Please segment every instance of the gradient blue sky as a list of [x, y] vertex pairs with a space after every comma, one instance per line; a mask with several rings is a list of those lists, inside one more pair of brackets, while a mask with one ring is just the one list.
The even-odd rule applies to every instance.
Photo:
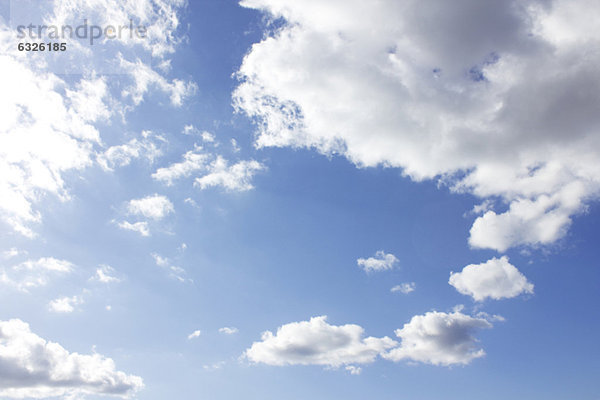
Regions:
[[[126, 8], [134, 2], [99, 1], [95, 8], [80, 2], [28, 2], [40, 4], [24, 12], [25, 2], [2, 2], [2, 47], [0, 52], [3, 112], [0, 134], [0, 398], [105, 398], [111, 394], [139, 399], [599, 399], [598, 117], [580, 104], [597, 105], [598, 23], [584, 17], [600, 10], [595, 2], [528, 0], [522, 10], [492, 2], [461, 1], [453, 5], [431, 0], [425, 7], [412, 2], [229, 0], [138, 2], [148, 12], [144, 17]], [[118, 43], [123, 58], [116, 71], [93, 71], [84, 52], [73, 45], [64, 54], [46, 55], [17, 52], [14, 26], [69, 8], [72, 24], [84, 17], [111, 20], [114, 9], [149, 25], [161, 26], [148, 49], [141, 43]], [[157, 171], [182, 161], [186, 152], [202, 158], [188, 174], [174, 179], [171, 185], [156, 178]], [[90, 357], [67, 368], [68, 361], [40, 340], [56, 342], [70, 353], [96, 354], [115, 363], [100, 372]], [[386, 338], [396, 342], [387, 348], [372, 351], [366, 361], [354, 353], [365, 337]], [[443, 315], [446, 320], [421, 336], [415, 318]], [[153, 197], [167, 200], [146, 213], [130, 201]], [[448, 282], [451, 272], [460, 273], [472, 296], [460, 292]], [[401, 329], [424, 347], [418, 354], [405, 347], [410, 341], [394, 333]], [[81, 138], [79, 123], [97, 129], [99, 140]], [[219, 158], [238, 165], [243, 177], [212, 163]], [[161, 25], [166, 18], [155, 6], [162, 5], [177, 16], [177, 23]], [[147, 232], [123, 229], [123, 221], [146, 223]], [[50, 259], [69, 265], [70, 272], [50, 272]], [[365, 331], [355, 344], [348, 336], [350, 323]], [[71, 55], [78, 73], [64, 74], [64, 57]], [[115, 156], [115, 146], [130, 145], [127, 162]], [[493, 276], [489, 260], [506, 260], [504, 270]], [[376, 261], [378, 252], [395, 256], [396, 262]], [[392, 291], [393, 286], [412, 283], [413, 292]], [[373, 271], [366, 271], [358, 260], [372, 258]], [[156, 73], [144, 87], [134, 77]], [[49, 105], [62, 102], [67, 112], [48, 110]], [[96, 96], [81, 85], [86, 81], [103, 94]], [[471, 68], [481, 70], [485, 79], [472, 79]], [[473, 276], [463, 270], [468, 265], [479, 265]], [[320, 329], [312, 317], [328, 316]], [[65, 381], [52, 373], [67, 368]], [[66, 298], [67, 310], [51, 302]], [[90, 364], [90, 377], [76, 370]], [[52, 93], [46, 104], [33, 101]], [[99, 270], [115, 279], [98, 279]], [[129, 69], [127, 61], [148, 69]], [[19, 68], [32, 74], [11, 76]], [[23, 285], [43, 276], [43, 283]], [[394, 348], [406, 355], [394, 359]], [[65, 145], [65, 134], [76, 147]], [[535, 77], [535, 68], [548, 70]]]

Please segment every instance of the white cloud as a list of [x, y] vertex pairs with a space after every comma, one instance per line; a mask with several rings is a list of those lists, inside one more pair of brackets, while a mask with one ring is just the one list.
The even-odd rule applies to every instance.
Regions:
[[228, 335], [230, 335], [238, 333], [239, 331], [237, 328], [233, 327], [224, 327], [219, 329], [219, 332]]
[[4, 284], [15, 289], [26, 292], [30, 289], [46, 285], [54, 278], [71, 273], [74, 269], [73, 264], [67, 261], [49, 257], [44, 257], [37, 260], [28, 260], [9, 268], [4, 268], [0, 270], [0, 283]]
[[551, 1], [533, 0], [484, 3], [474, 0], [454, 2], [383, 1], [243, 0], [242, 5], [288, 21], [253, 46], [239, 69], [240, 84], [233, 95], [236, 108], [258, 121], [257, 146], [311, 147], [325, 154], [340, 153], [359, 166], [381, 165], [401, 168], [413, 180], [440, 179], [456, 191], [469, 192], [483, 199], [498, 199], [497, 206], [508, 205], [508, 211], [490, 210], [474, 222], [470, 240], [471, 246], [505, 251], [508, 247], [546, 245], [564, 237], [573, 217], [600, 193], [600, 78], [596, 71], [600, 60], [600, 22], [592, 17], [600, 12], [600, 2], [559, 0]]
[[374, 257], [370, 257], [366, 259], [362, 258], [357, 259], [357, 265], [363, 268], [367, 272], [374, 272], [378, 271], [391, 270], [397, 265], [399, 261], [396, 256], [390, 253], [386, 254], [382, 249], [376, 252]]
[[104, 170], [112, 170], [116, 167], [122, 167], [130, 164], [133, 159], [143, 158], [149, 160], [147, 161], [152, 162], [163, 153], [157, 143], [166, 141], [162, 136], [153, 134], [151, 131], [143, 131], [141, 139], [135, 138], [124, 144], [120, 145], [111, 146], [102, 153], [97, 156], [97, 162]]
[[265, 166], [254, 160], [248, 160], [240, 161], [230, 166], [228, 161], [219, 155], [210, 165], [209, 169], [209, 173], [196, 179], [194, 185], [204, 189], [210, 187], [221, 186], [230, 191], [247, 191], [253, 189], [251, 181], [256, 172], [264, 170]]
[[403, 328], [395, 331], [396, 334], [402, 341], [399, 347], [395, 348], [382, 356], [393, 361], [408, 360], [436, 365], [468, 364], [474, 359], [485, 355], [484, 349], [478, 348], [476, 339], [472, 335], [476, 330], [493, 327], [486, 319], [472, 317], [459, 312], [447, 313], [432, 311], [425, 314], [412, 317], [411, 321], [405, 324]]
[[116, 283], [120, 282], [120, 279], [112, 275], [115, 270], [111, 266], [107, 265], [102, 265], [96, 269], [96, 274], [90, 279], [103, 283]]
[[169, 81], [149, 66], [138, 59], [132, 62], [120, 57], [120, 67], [127, 71], [134, 81], [133, 85], [126, 88], [122, 91], [122, 96], [130, 98], [135, 105], [139, 105], [143, 100], [146, 93], [152, 88], [156, 88], [169, 95], [172, 105], [177, 106], [181, 106], [184, 99], [194, 94], [197, 89], [195, 83], [176, 79]]
[[29, 325], [17, 318], [7, 321], [0, 321], [0, 366], [1, 373], [0, 395], [4, 398], [45, 398], [61, 396], [106, 395], [126, 397], [135, 393], [143, 387], [143, 382], [140, 377], [117, 371], [113, 360], [96, 353], [89, 355], [70, 353], [58, 343], [47, 341], [31, 332]]
[[216, 138], [215, 139], [215, 135], [207, 131], [203, 131], [201, 135], [203, 141], [209, 143], [214, 143]]
[[131, 223], [127, 221], [123, 221], [118, 223], [119, 228], [136, 232], [145, 237], [150, 236], [150, 231], [148, 227], [148, 223], [144, 221], [139, 222]]
[[3, 251], [2, 255], [4, 259], [9, 259], [18, 256], [22, 254], [26, 254], [26, 252], [20, 250], [14, 247], [7, 250]]
[[201, 335], [201, 331], [200, 330], [196, 330], [187, 336], [188, 340], [193, 340], [191, 339], [197, 338]]
[[152, 219], [159, 220], [163, 218], [167, 215], [174, 212], [174, 207], [170, 200], [166, 196], [155, 194], [139, 199], [133, 199], [129, 201], [127, 208], [129, 214], [136, 215], [140, 215]]
[[524, 293], [532, 294], [534, 287], [520, 271], [510, 263], [508, 257], [505, 256], [501, 258], [493, 258], [484, 263], [467, 265], [461, 272], [451, 272], [449, 280], [449, 284], [462, 294], [471, 296], [475, 301], [482, 301], [488, 298], [499, 300], [505, 298], [512, 298]]
[[159, 168], [152, 176], [155, 180], [161, 181], [169, 186], [172, 186], [174, 180], [189, 176], [195, 172], [206, 168], [209, 157], [207, 154], [201, 154], [196, 152], [202, 148], [196, 148], [195, 150], [186, 152], [183, 156], [183, 161], [169, 165], [168, 167]]
[[293, 322], [279, 327], [275, 335], [269, 331], [263, 332], [262, 341], [253, 343], [251, 347], [244, 353], [247, 359], [253, 362], [279, 366], [288, 365], [322, 365], [334, 367], [350, 364], [361, 364], [373, 362], [380, 353], [395, 346], [396, 342], [388, 337], [380, 338], [371, 337], [363, 338], [363, 328], [357, 325], [350, 324], [339, 326], [331, 325], [326, 322], [326, 316], [312, 317], [309, 321]]
[[403, 283], [399, 285], [397, 285], [391, 288], [391, 292], [400, 292], [404, 294], [408, 294], [412, 292], [416, 289], [416, 285], [413, 281], [409, 283]]
[[351, 365], [345, 367], [345, 369], [350, 372], [351, 375], [360, 375], [362, 371], [362, 368]]
[[151, 255], [155, 261], [156, 265], [168, 271], [170, 277], [179, 281], [180, 282], [193, 282], [193, 279], [186, 278], [187, 272], [185, 269], [171, 264], [171, 262], [168, 257], [163, 257], [156, 253], [152, 253]]
[[237, 153], [241, 151], [241, 148], [240, 148], [236, 139], [232, 138], [230, 142], [231, 143], [232, 151], [235, 153]]
[[80, 296], [74, 296], [70, 297], [63, 297], [52, 300], [48, 305], [50, 311], [57, 313], [70, 313], [74, 311], [76, 306], [83, 303], [83, 298]]
[[182, 131], [183, 134], [187, 135], [191, 135], [198, 132], [198, 130], [194, 125], [190, 124], [186, 125], [185, 125]]

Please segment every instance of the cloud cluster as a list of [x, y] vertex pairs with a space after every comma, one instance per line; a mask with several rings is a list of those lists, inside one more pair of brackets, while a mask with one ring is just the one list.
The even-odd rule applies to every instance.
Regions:
[[451, 272], [449, 280], [449, 284], [454, 287], [460, 293], [471, 296], [475, 301], [482, 301], [488, 298], [497, 300], [505, 298], [512, 298], [524, 293], [532, 294], [534, 287], [520, 271], [510, 263], [508, 257], [504, 256], [499, 259], [493, 258], [484, 263], [467, 265], [461, 272]]
[[386, 254], [382, 249], [376, 252], [374, 257], [370, 257], [366, 259], [362, 258], [357, 259], [357, 265], [363, 268], [367, 272], [374, 272], [379, 271], [390, 270], [394, 268], [399, 262], [398, 258], [394, 255], [390, 253]]
[[48, 341], [31, 332], [29, 325], [18, 319], [0, 322], [0, 395], [4, 398], [46, 398], [58, 396], [110, 395], [127, 398], [143, 387], [142, 378], [116, 370], [114, 361], [99, 354], [85, 355], [69, 352], [57, 343]]
[[[247, 359], [253, 362], [277, 366], [292, 365], [322, 365], [334, 367], [345, 365], [371, 363], [379, 356], [395, 362], [403, 360], [446, 366], [469, 363], [474, 359], [481, 357], [486, 354], [478, 345], [473, 335], [477, 330], [493, 327], [485, 317], [473, 317], [457, 311], [450, 313], [432, 311], [414, 317], [400, 329], [395, 331], [397, 337], [401, 339], [401, 344], [388, 337], [379, 338], [371, 337], [363, 338], [364, 328], [351, 324], [339, 326], [327, 324], [325, 316], [313, 317], [309, 321], [293, 322], [279, 327], [276, 334], [269, 331], [263, 332], [262, 341], [254, 343], [244, 354]], [[361, 373], [353, 368], [346, 368], [353, 374]]]
[[159, 168], [152, 176], [155, 179], [164, 183], [168, 186], [171, 186], [175, 180], [191, 176], [194, 172], [202, 175], [194, 179], [194, 186], [204, 189], [212, 187], [221, 187], [229, 191], [241, 192], [253, 189], [252, 180], [255, 174], [267, 168], [258, 161], [252, 160], [244, 160], [238, 161], [232, 164], [226, 159], [222, 155], [206, 153], [202, 153], [202, 147], [196, 146], [194, 150], [191, 150], [185, 153], [181, 162], [173, 163], [166, 167]]
[[359, 166], [397, 166], [414, 180], [439, 179], [456, 191], [468, 192], [491, 201], [489, 210], [474, 221], [469, 242], [472, 246], [502, 251], [515, 246], [548, 245], [564, 236], [574, 215], [585, 209], [585, 203], [597, 197], [600, 189], [600, 77], [596, 71], [600, 60], [600, 23], [589, 16], [600, 12], [600, 4], [592, 1], [532, 0], [485, 3], [475, 0], [421, 2], [385, 0], [375, 2], [349, 1], [242, 0], [242, 6], [260, 10], [273, 19], [281, 18], [284, 23], [251, 48], [239, 70], [240, 83], [234, 94], [234, 106], [258, 122], [256, 146], [309, 147], [326, 154], [340, 153]]
[[[161, 60], [173, 51], [178, 41], [176, 31], [179, 24], [176, 12], [186, 4], [181, 0], [154, 0], [132, 1], [101, 0], [93, 2], [74, 0], [42, 3], [34, 11], [22, 6], [21, 12], [27, 14], [27, 18], [43, 18], [42, 24], [76, 26], [86, 19], [102, 24], [128, 24], [130, 18], [147, 27], [147, 38], [138, 42], [128, 40], [125, 34], [123, 40], [111, 42], [111, 53], [104, 47], [97, 47], [95, 53], [75, 40], [69, 42], [69, 63], [72, 69], [65, 68], [64, 62], [48, 54], [30, 54], [26, 57], [14, 47], [15, 31], [0, 20], [0, 68], [3, 72], [0, 78], [0, 85], [3, 89], [0, 104], [6, 115], [0, 122], [0, 196], [3, 200], [0, 205], [0, 219], [14, 230], [28, 237], [35, 237], [35, 225], [41, 222], [43, 213], [37, 207], [48, 194], [66, 202], [69, 198], [68, 184], [64, 181], [66, 174], [81, 170], [93, 164], [94, 155], [103, 168], [108, 169], [128, 164], [132, 158], [143, 156], [154, 158], [158, 151], [148, 140], [134, 141], [99, 152], [103, 145], [100, 136], [99, 126], [111, 121], [116, 112], [125, 120], [125, 114], [142, 101], [153, 86], [166, 93], [174, 106], [179, 106], [185, 97], [194, 93], [195, 84], [177, 79], [167, 79], [163, 74], [152, 69], [148, 61], [154, 56]], [[105, 65], [117, 66], [120, 74], [100, 76]]]

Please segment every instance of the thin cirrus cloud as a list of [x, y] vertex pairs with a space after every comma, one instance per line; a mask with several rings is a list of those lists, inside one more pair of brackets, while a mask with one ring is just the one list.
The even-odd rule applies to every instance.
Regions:
[[478, 264], [473, 264], [465, 266], [461, 272], [452, 272], [449, 279], [449, 284], [462, 294], [471, 296], [475, 301], [482, 301], [488, 298], [498, 300], [506, 298], [513, 298], [524, 293], [529, 294], [533, 294], [534, 285], [528, 281], [526, 277], [514, 266], [510, 263], [508, 257], [505, 256], [500, 258], [493, 258], [484, 263]]
[[397, 257], [390, 253], [386, 253], [382, 250], [378, 250], [373, 257], [365, 258], [361, 258], [357, 259], [357, 265], [364, 269], [365, 272], [373, 272], [389, 270], [393, 269], [397, 265], [399, 261]]
[[0, 364], [7, 373], [2, 375], [0, 387], [0, 396], [8, 398], [46, 398], [62, 396], [73, 397], [81, 397], [87, 395], [110, 395], [128, 398], [144, 387], [142, 378], [134, 375], [129, 375], [116, 369], [114, 361], [99, 354], [85, 355], [70, 352], [57, 343], [45, 340], [31, 331], [28, 324], [18, 319], [0, 321]]
[[[264, 332], [260, 342], [256, 342], [244, 352], [244, 357], [253, 363], [262, 363], [275, 366], [302, 365], [320, 365], [337, 368], [337, 367], [373, 363], [378, 356], [394, 362], [407, 361], [446, 366], [468, 364], [476, 358], [483, 357], [485, 353], [473, 335], [476, 331], [493, 327], [485, 316], [470, 316], [457, 311], [450, 313], [432, 311], [421, 315], [416, 315], [400, 329], [394, 331], [400, 343], [386, 336], [382, 338], [371, 337], [363, 338], [364, 329], [358, 325], [350, 324], [340, 326], [330, 325], [326, 320], [326, 316], [314, 317], [307, 321], [289, 323], [279, 327], [275, 335], [270, 331]], [[361, 372], [352, 368], [346, 368], [353, 375]]]
[[240, 5], [261, 11], [269, 17], [283, 21], [281, 28], [268, 34], [248, 52], [238, 72], [240, 83], [233, 96], [235, 108], [258, 120], [257, 147], [312, 147], [325, 154], [340, 153], [359, 166], [396, 166], [414, 180], [437, 179], [457, 192], [468, 192], [484, 200], [499, 200], [474, 221], [468, 241], [473, 248], [490, 248], [502, 252], [511, 247], [549, 245], [564, 236], [574, 216], [600, 193], [600, 97], [600, 78], [597, 72], [600, 22], [587, 16], [600, 12], [600, 3], [556, 0], [549, 8], [544, 0], [507, 1], [490, 4], [472, 0], [451, 3], [385, 0], [376, 2], [346, 1], [243, 0]]

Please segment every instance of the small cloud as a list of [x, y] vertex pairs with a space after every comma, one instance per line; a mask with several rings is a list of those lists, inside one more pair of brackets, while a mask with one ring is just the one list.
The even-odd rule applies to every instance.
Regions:
[[96, 269], [96, 274], [89, 280], [95, 280], [102, 283], [116, 283], [121, 282], [119, 278], [112, 276], [112, 273], [114, 273], [114, 269], [108, 265], [102, 265]]
[[376, 252], [374, 257], [370, 257], [366, 259], [362, 258], [357, 259], [357, 265], [363, 268], [367, 272], [390, 270], [394, 268], [398, 263], [399, 261], [397, 257], [391, 253], [387, 254], [382, 250]]
[[413, 281], [409, 283], [402, 283], [391, 288], [391, 292], [400, 292], [404, 294], [408, 294], [412, 292], [416, 289], [416, 285]]
[[349, 371], [351, 375], [360, 375], [362, 371], [362, 368], [351, 365], [345, 367], [345, 370]]
[[203, 131], [201, 135], [203, 141], [209, 143], [214, 143], [215, 141], [215, 135], [207, 131]]
[[236, 140], [237, 139], [232, 138], [230, 142], [232, 147], [232, 151], [235, 153], [237, 153], [241, 151], [241, 149], [238, 144]]
[[82, 297], [78, 296], [71, 297], [64, 297], [53, 300], [49, 303], [49, 310], [56, 313], [70, 313], [74, 311], [76, 306], [83, 303]]
[[231, 335], [239, 332], [239, 330], [237, 328], [233, 327], [224, 327], [219, 329], [219, 332], [224, 334]]
[[129, 214], [142, 216], [156, 220], [159, 220], [163, 218], [167, 215], [174, 212], [174, 207], [171, 201], [165, 196], [154, 194], [154, 195], [145, 197], [140, 199], [134, 199], [129, 201], [127, 208]]
[[183, 134], [186, 135], [191, 135], [198, 132], [198, 130], [194, 125], [190, 124], [186, 125], [185, 125], [182, 131]]
[[150, 236], [150, 232], [148, 227], [148, 223], [144, 221], [139, 222], [131, 223], [127, 221], [123, 221], [118, 223], [118, 227], [125, 230], [128, 230], [136, 232], [145, 237], [146, 237]]
[[187, 336], [188, 340], [191, 340], [197, 338], [201, 335], [201, 331], [200, 330], [196, 330]]

